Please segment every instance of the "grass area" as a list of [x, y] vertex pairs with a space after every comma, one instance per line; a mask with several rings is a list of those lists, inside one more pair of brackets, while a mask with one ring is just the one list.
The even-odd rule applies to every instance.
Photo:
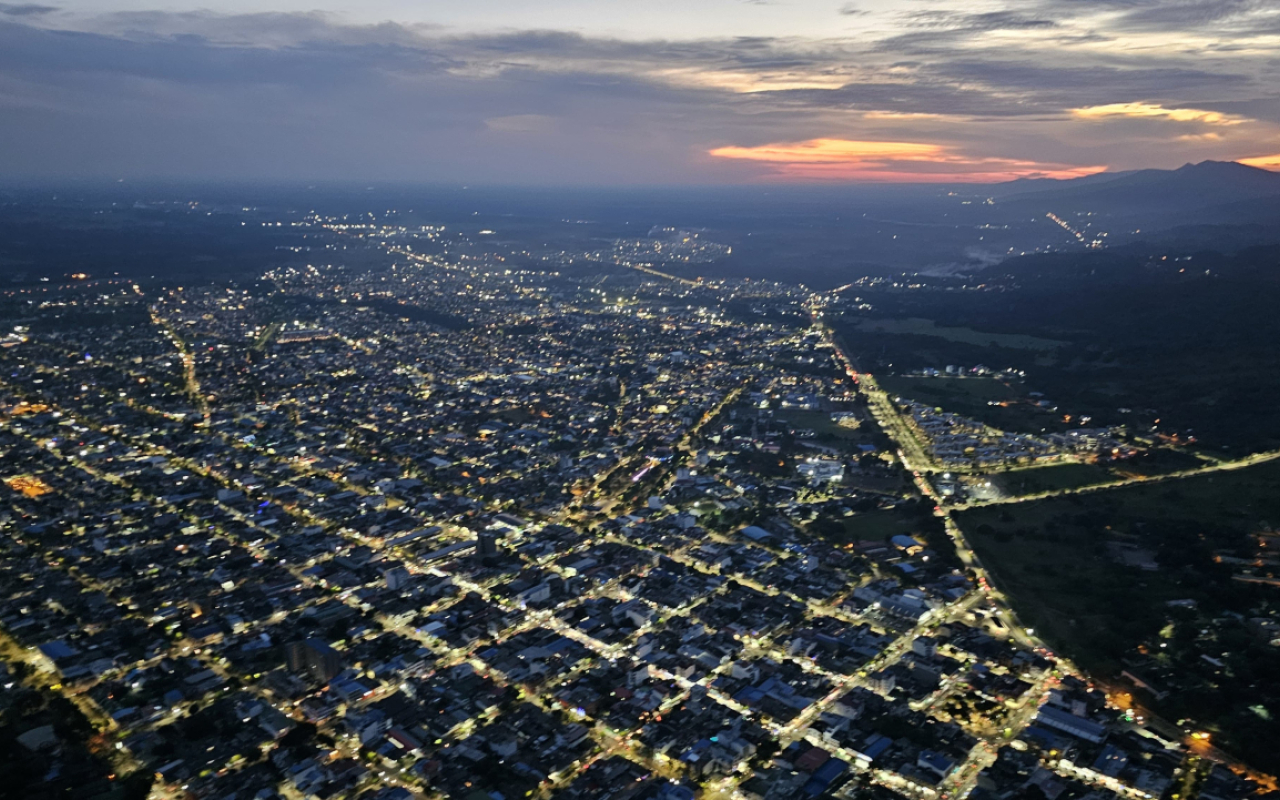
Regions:
[[[1252, 468], [1110, 490], [957, 512], [956, 519], [999, 587], [1009, 595], [1021, 619], [1057, 649], [1100, 678], [1119, 679], [1124, 668], [1156, 676], [1170, 696], [1148, 702], [1167, 718], [1188, 717], [1222, 734], [1220, 741], [1252, 763], [1280, 765], [1280, 722], [1263, 720], [1249, 710], [1253, 705], [1280, 706], [1280, 686], [1262, 677], [1280, 671], [1280, 653], [1247, 630], [1243, 620], [1267, 614], [1277, 598], [1276, 589], [1233, 580], [1239, 568], [1220, 561], [1219, 554], [1247, 556], [1258, 546], [1251, 534], [1280, 524], [1280, 464], [1269, 462]], [[1115, 553], [1119, 547], [1142, 555], [1155, 569], [1124, 565]], [[1228, 670], [1216, 671], [1202, 659], [1205, 655], [1228, 662]], [[1192, 609], [1169, 606], [1174, 600], [1194, 602]], [[1077, 469], [1071, 480], [1089, 477]]]
[[856, 328], [865, 332], [931, 336], [954, 342], [982, 346], [993, 346], [1027, 350], [1051, 350], [1063, 346], [1063, 342], [1026, 335], [986, 333], [965, 327], [940, 327], [931, 319], [911, 317], [902, 319], [862, 319]]
[[911, 535], [921, 532], [921, 526], [918, 519], [894, 510], [877, 510], [839, 519], [835, 521], [843, 527], [841, 533], [826, 536], [831, 543], [838, 546], [863, 541], [886, 541], [896, 535]]
[[928, 564], [916, 563], [917, 567], [925, 567], [926, 571], [909, 576], [899, 575], [901, 579], [909, 581], [919, 579], [927, 575], [957, 570], [962, 567], [953, 542], [946, 532], [941, 520], [932, 514], [933, 501], [918, 499], [893, 508], [859, 513], [849, 517], [824, 516], [805, 526], [807, 533], [825, 540], [837, 548], [864, 542], [887, 542], [896, 535], [910, 536], [925, 543], [931, 552]]
[[[1116, 563], [1107, 553], [1107, 543], [1128, 536], [1157, 552], [1181, 545], [1179, 534], [1185, 527], [1226, 544], [1233, 533], [1242, 536], [1266, 524], [1280, 525], [1280, 497], [1274, 490], [1280, 479], [1280, 465], [1273, 462], [1249, 469], [1083, 495], [1051, 498], [1013, 505], [983, 507], [959, 512], [956, 519], [1001, 587], [1013, 597], [1020, 611], [1052, 641], [1091, 667], [1114, 667], [1118, 657], [1152, 631], [1142, 626], [1162, 620], [1160, 605], [1167, 600], [1200, 597], [1214, 604], [1251, 599], [1246, 591], [1238, 598], [1230, 597], [1231, 581], [1218, 586], [1179, 570], [1139, 571]], [[1049, 475], [1059, 467], [1027, 471]], [[1087, 475], [1073, 469], [1073, 480]]]
[[1119, 476], [1106, 466], [1087, 464], [1065, 464], [1052, 466], [1010, 471], [992, 476], [992, 480], [1006, 496], [1016, 497], [1039, 494], [1044, 492], [1076, 488], [1100, 484], [1118, 480]]
[[1015, 387], [995, 378], [987, 377], [914, 377], [890, 375], [877, 378], [880, 385], [887, 392], [923, 402], [933, 402], [936, 398], [941, 406], [947, 401], [947, 405], [968, 402], [977, 402], [985, 405], [989, 401], [1005, 402], [1018, 400], [1026, 395], [1021, 387]]
[[1061, 414], [1032, 404], [1023, 385], [992, 377], [915, 377], [888, 375], [876, 378], [882, 387], [891, 396], [899, 396], [969, 417], [1001, 430], [1036, 434], [1045, 430], [1054, 431], [1070, 427]]
[[[1002, 525], [996, 514], [977, 526], [964, 525], [975, 550], [993, 574], [999, 587], [1010, 595], [1022, 621], [1035, 628], [1044, 639], [1087, 668], [1109, 674], [1118, 672], [1123, 654], [1160, 628], [1158, 615], [1152, 621], [1150, 613], [1162, 603], [1177, 598], [1179, 591], [1158, 575], [1147, 575], [1113, 562], [1107, 553], [1107, 535], [1073, 526], [1047, 525], [1056, 517], [1046, 509], [1019, 509], [1008, 513], [1012, 526]], [[1117, 614], [1118, 609], [1141, 609], [1149, 613]]]
[[869, 433], [875, 429], [875, 422], [866, 422], [859, 428], [850, 428], [833, 421], [829, 412], [815, 411], [801, 411], [786, 409], [777, 412], [776, 420], [785, 420], [789, 427], [796, 430], [813, 430], [817, 439], [836, 439], [856, 443], [869, 442]]
[[1122, 477], [1145, 476], [1152, 476], [1201, 467], [1205, 466], [1207, 462], [1197, 457], [1195, 453], [1186, 449], [1157, 448], [1148, 451], [1136, 457], [1116, 464], [1113, 470]]

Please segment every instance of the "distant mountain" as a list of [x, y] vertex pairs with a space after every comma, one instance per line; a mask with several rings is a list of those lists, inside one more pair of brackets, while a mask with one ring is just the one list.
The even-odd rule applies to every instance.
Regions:
[[1280, 174], [1234, 162], [1206, 161], [1172, 170], [1148, 169], [1125, 173], [1107, 173], [1075, 179], [1030, 185], [1025, 182], [1001, 184], [993, 195], [1001, 205], [1013, 205], [1032, 210], [1067, 212], [1090, 211], [1135, 218], [1172, 214], [1179, 216], [1191, 211], [1263, 198], [1280, 197]]
[[1071, 179], [1049, 178], [1023, 178], [994, 185], [988, 195], [1000, 199], [1016, 196], [1057, 190], [1066, 187], [1075, 187], [1105, 183], [1127, 176], [1133, 175], [1136, 171], [1122, 171], [1118, 172], [1102, 172]]

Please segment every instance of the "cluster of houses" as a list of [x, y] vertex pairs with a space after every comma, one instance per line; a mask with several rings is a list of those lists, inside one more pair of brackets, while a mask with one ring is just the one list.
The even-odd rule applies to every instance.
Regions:
[[[626, 297], [550, 273], [435, 267], [416, 259], [389, 272], [355, 273], [334, 267], [281, 270], [269, 295], [224, 288], [174, 290], [149, 300], [143, 322], [35, 336], [2, 351], [0, 624], [22, 662], [101, 717], [103, 739], [154, 774], [168, 796], [217, 800], [404, 800], [439, 796], [486, 800], [557, 796], [586, 800], [690, 800], [710, 787], [765, 800], [872, 791], [915, 798], [973, 786], [1009, 797], [1032, 783], [1047, 795], [1060, 783], [1156, 793], [1164, 758], [1132, 747], [1115, 713], [1061, 678], [1061, 666], [991, 624], [995, 607], [935, 539], [910, 527], [866, 542], [821, 532], [821, 524], [907, 505], [903, 472], [877, 459], [852, 388], [819, 330], [727, 320], [709, 287], [636, 283]], [[20, 741], [56, 763], [60, 737], [35, 727]], [[919, 415], [946, 436], [987, 437], [967, 421]], [[750, 298], [802, 309], [798, 290], [758, 288]], [[1040, 457], [1019, 439], [997, 451], [1003, 459]], [[985, 766], [983, 745], [999, 745], [1000, 758]], [[359, 226], [353, 237], [390, 236]]]

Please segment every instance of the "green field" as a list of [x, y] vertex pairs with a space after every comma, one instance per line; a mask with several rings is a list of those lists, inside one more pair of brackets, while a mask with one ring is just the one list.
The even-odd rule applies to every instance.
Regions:
[[[1280, 525], [1280, 464], [1273, 462], [1244, 470], [1012, 504], [986, 506], [957, 512], [956, 518], [982, 560], [1019, 605], [1051, 641], [1098, 657], [1081, 659], [1097, 665], [1124, 652], [1150, 611], [1165, 600], [1213, 594], [1217, 603], [1223, 599], [1215, 585], [1175, 571], [1141, 572], [1114, 563], [1106, 554], [1106, 543], [1118, 536], [1132, 536], [1154, 551], [1180, 549], [1179, 555], [1217, 543], [1225, 547], [1264, 524]], [[1072, 467], [1057, 467], [1026, 471], [1026, 475], [1070, 469], [1071, 478], [1087, 476]], [[1194, 531], [1195, 544], [1187, 540], [1187, 531]], [[1209, 579], [1221, 577], [1209, 567]], [[1118, 637], [1110, 635], [1115, 630], [1125, 631]]]
[[[1280, 525], [1280, 464], [1271, 462], [1247, 469], [1020, 503], [989, 506], [957, 512], [956, 519], [999, 588], [1008, 594], [1021, 619], [1054, 647], [1099, 677], [1117, 679], [1124, 668], [1157, 674], [1170, 695], [1162, 701], [1147, 698], [1159, 714], [1172, 718], [1189, 717], [1217, 732], [1232, 751], [1261, 766], [1280, 767], [1280, 726], [1248, 710], [1257, 703], [1280, 710], [1280, 686], [1267, 676], [1280, 674], [1280, 653], [1249, 632], [1243, 620], [1269, 614], [1280, 598], [1280, 589], [1232, 580], [1238, 568], [1220, 562], [1219, 556], [1250, 557], [1257, 543], [1250, 534]], [[1123, 564], [1114, 554], [1121, 546], [1141, 553], [1158, 567], [1153, 570]], [[1229, 664], [1225, 674], [1215, 673], [1200, 657], [1206, 655]], [[1168, 606], [1173, 601], [1195, 601], [1194, 610]]]
[[857, 429], [846, 427], [832, 421], [829, 412], [783, 409], [776, 412], [776, 419], [786, 421], [791, 428], [799, 430], [812, 430], [815, 434], [815, 441], [826, 439], [837, 439], [852, 443], [870, 442], [869, 434], [875, 430], [875, 422], [867, 422]]
[[[877, 377], [878, 384], [891, 396], [899, 396], [978, 420], [997, 429], [1026, 433], [1039, 433], [1043, 430], [1055, 431], [1069, 426], [1060, 413], [1050, 411], [1032, 404], [1027, 397], [1027, 391], [1022, 385], [991, 377], [914, 377], [895, 375]], [[992, 401], [1003, 405], [991, 405]]]
[[1062, 346], [1064, 342], [1025, 335], [987, 333], [964, 327], [940, 327], [931, 319], [911, 317], [902, 319], [863, 319], [858, 322], [856, 329], [868, 333], [900, 334], [930, 336], [954, 342], [985, 347], [992, 346], [1028, 350], [1051, 350]]
[[896, 535], [911, 535], [922, 531], [918, 520], [893, 510], [879, 510], [860, 514], [835, 520], [841, 527], [841, 532], [827, 537], [833, 544], [841, 545], [864, 541], [886, 541]]
[[1120, 478], [1110, 469], [1104, 466], [1088, 464], [1065, 464], [1052, 466], [1010, 471], [992, 476], [992, 480], [1006, 496], [1017, 497], [1039, 494], [1045, 492], [1084, 487], [1116, 481]]
[[933, 501], [918, 499], [892, 508], [859, 513], [849, 517], [823, 517], [806, 526], [807, 532], [840, 547], [861, 542], [885, 542], [897, 535], [911, 536], [923, 541], [935, 553], [930, 565], [944, 571], [961, 568], [952, 539], [946, 534], [941, 520], [932, 513]]
[[1197, 457], [1194, 451], [1186, 449], [1159, 448], [1150, 450], [1137, 457], [1115, 464], [1114, 471], [1123, 476], [1152, 476], [1202, 467], [1209, 463]]
[[978, 403], [984, 406], [990, 401], [1016, 401], [1025, 396], [1025, 390], [1016, 385], [1011, 385], [995, 378], [985, 377], [917, 377], [890, 375], [877, 378], [880, 387], [892, 395], [899, 395], [922, 402], [929, 403], [937, 401], [939, 405], [954, 406], [958, 404], [971, 405]]

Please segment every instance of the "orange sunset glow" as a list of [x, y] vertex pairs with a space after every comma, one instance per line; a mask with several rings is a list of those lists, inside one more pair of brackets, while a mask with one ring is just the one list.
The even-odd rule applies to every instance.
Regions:
[[702, 0], [696, 3], [479, 0], [468, 3], [206, 0], [64, 0], [58, 4], [0, 0], [0, 137], [0, 177], [88, 174], [111, 181], [185, 175], [202, 179], [403, 180], [498, 184], [613, 185], [992, 182], [1038, 177], [1058, 179], [1251, 157], [1249, 164], [1280, 170], [1280, 102], [1274, 74], [1280, 52], [1280, 4], [1258, 0], [1096, 0], [1089, 2], [929, 0]]
[[1109, 104], [1072, 109], [1073, 116], [1084, 119], [1100, 119], [1121, 117], [1149, 119], [1188, 123], [1200, 123], [1213, 126], [1238, 125], [1248, 121], [1244, 118], [1215, 111], [1195, 108], [1168, 108], [1161, 105], [1149, 103], [1130, 102]]
[[949, 146], [919, 142], [863, 141], [828, 138], [818, 138], [804, 141], [772, 143], [752, 147], [728, 146], [711, 149], [708, 154], [716, 158], [761, 162], [769, 166], [767, 178], [800, 181], [857, 180], [879, 182], [995, 182], [1027, 178], [1074, 178], [1105, 171], [1105, 166], [1080, 166], [1013, 159], [969, 156]]
[[1273, 155], [1249, 158], [1239, 159], [1239, 163], [1251, 166], [1274, 171], [1280, 171], [1280, 152]]

